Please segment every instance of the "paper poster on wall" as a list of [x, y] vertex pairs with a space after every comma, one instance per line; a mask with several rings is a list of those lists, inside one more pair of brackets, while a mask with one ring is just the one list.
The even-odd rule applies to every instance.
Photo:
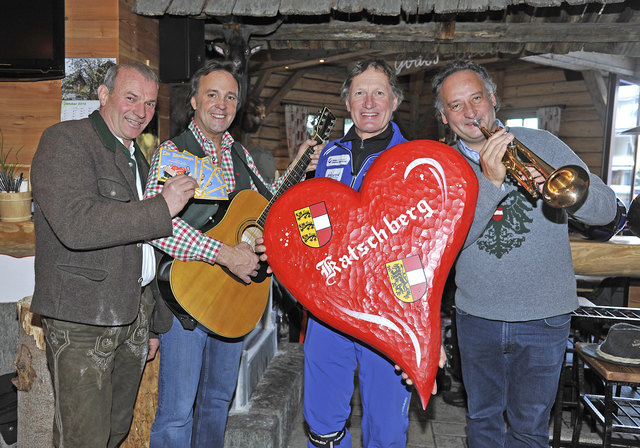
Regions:
[[108, 68], [116, 63], [116, 58], [67, 58], [65, 61], [65, 71], [66, 75], [62, 82], [61, 92], [62, 96], [61, 117], [62, 121], [86, 118], [90, 113], [99, 108], [99, 102], [97, 94], [98, 87], [102, 82]]

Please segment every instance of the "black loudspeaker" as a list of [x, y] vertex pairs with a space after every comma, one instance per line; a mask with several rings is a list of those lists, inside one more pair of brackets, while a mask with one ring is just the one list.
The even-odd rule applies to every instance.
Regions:
[[195, 71], [205, 62], [204, 20], [189, 18], [164, 16], [159, 21], [159, 77], [161, 82], [187, 82]]

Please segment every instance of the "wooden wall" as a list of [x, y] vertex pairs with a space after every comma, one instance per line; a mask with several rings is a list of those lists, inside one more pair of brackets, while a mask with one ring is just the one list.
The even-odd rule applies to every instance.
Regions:
[[[577, 152], [594, 173], [601, 175], [604, 125], [600, 122], [585, 83], [579, 76], [570, 76], [568, 81], [564, 70], [520, 61], [509, 61], [488, 66], [491, 75], [499, 86], [498, 91], [501, 107], [497, 115], [502, 120], [515, 117], [535, 117], [537, 107], [558, 106], [562, 108], [562, 119], [559, 137]], [[343, 80], [329, 75], [319, 75], [311, 72], [301, 75], [287, 94], [280, 97], [281, 89], [291, 82], [291, 74], [284, 72], [275, 72], [269, 78], [261, 92], [261, 97], [267, 106], [276, 97], [277, 103], [268, 107], [268, 114], [260, 129], [251, 136], [253, 142], [271, 151], [275, 155], [279, 170], [283, 170], [290, 162], [287, 151], [284, 117], [284, 103], [307, 105], [316, 109], [324, 105], [329, 106], [339, 119], [332, 137], [341, 135], [343, 118], [347, 116], [344, 104], [338, 93]], [[409, 82], [408, 77], [402, 78], [405, 98], [398, 111], [395, 118], [408, 139], [440, 139], [442, 131], [435, 117], [430, 83], [433, 72], [427, 72], [419, 78], [422, 84], [417, 87]], [[417, 108], [418, 123], [411, 123], [412, 108]], [[413, 75], [411, 83], [418, 82]]]
[[332, 139], [342, 135], [343, 119], [348, 116], [344, 103], [338, 94], [343, 80], [326, 75], [318, 75], [310, 72], [299, 78], [287, 94], [274, 103], [274, 98], [278, 98], [283, 87], [290, 81], [291, 75], [285, 72], [276, 72], [271, 75], [261, 93], [261, 97], [267, 106], [267, 116], [259, 130], [252, 136], [253, 142], [272, 152], [275, 158], [279, 171], [283, 172], [291, 161], [288, 154], [286, 130], [284, 118], [285, 103], [309, 106], [315, 111], [324, 106], [329, 107], [338, 119], [333, 132]]
[[[35, 152], [40, 136], [44, 129], [60, 121], [61, 93], [61, 80], [51, 81], [15, 82], [0, 82], [0, 128], [4, 135], [5, 148], [22, 148], [19, 154], [19, 162], [29, 164]], [[118, 48], [117, 0], [66, 0], [65, 5], [65, 57], [116, 57]]]
[[[130, 11], [135, 0], [65, 0], [65, 56], [69, 58], [116, 58], [120, 62], [136, 59], [149, 64], [153, 68], [157, 70], [158, 64], [158, 29], [157, 20], [136, 15]], [[61, 95], [61, 80], [48, 81], [16, 82], [0, 82], [0, 129], [4, 136], [4, 148], [21, 148], [17, 161], [25, 165], [29, 165], [37, 147], [41, 134], [47, 127], [60, 121]], [[164, 106], [164, 101], [160, 100], [160, 110], [168, 115], [168, 101]]]
[[[493, 64], [488, 68], [496, 80], [501, 80], [499, 91], [502, 107], [498, 114], [503, 119], [518, 116], [534, 116], [536, 107], [559, 106], [563, 108], [560, 137], [580, 155], [594, 172], [600, 174], [602, 163], [603, 125], [599, 120], [583, 80], [567, 80], [564, 70], [518, 61], [510, 61], [500, 64]], [[141, 60], [158, 70], [158, 20], [135, 15], [130, 11], [135, 0], [66, 0], [66, 57], [117, 57], [118, 61]], [[279, 169], [285, 169], [289, 162], [284, 121], [284, 103], [307, 105], [315, 109], [328, 105], [339, 119], [333, 136], [338, 136], [342, 131], [342, 119], [348, 115], [338, 94], [343, 78], [330, 75], [332, 71], [324, 69], [295, 74], [293, 78], [287, 71], [270, 73], [261, 92], [261, 97], [268, 106], [268, 114], [261, 128], [251, 136], [253, 142], [271, 151], [275, 156]], [[17, 161], [28, 165], [33, 157], [42, 131], [60, 120], [61, 90], [58, 81], [0, 82], [0, 129], [4, 136], [5, 148], [22, 148]], [[397, 113], [397, 120], [408, 138], [439, 139], [441, 132], [434, 117], [430, 87], [431, 72], [425, 72], [419, 76], [404, 77], [405, 100]], [[157, 113], [160, 140], [169, 139], [169, 86], [161, 84]], [[412, 109], [418, 111], [417, 123], [411, 123]]]
[[601, 175], [604, 134], [604, 124], [599, 119], [584, 81], [579, 73], [523, 62], [513, 63], [513, 67], [506, 66], [503, 72], [504, 84], [500, 93], [502, 106], [497, 115], [501, 118], [508, 118], [525, 115], [535, 117], [535, 110], [540, 107], [553, 106], [561, 107], [561, 125], [558, 137], [573, 149], [589, 167], [593, 173]]

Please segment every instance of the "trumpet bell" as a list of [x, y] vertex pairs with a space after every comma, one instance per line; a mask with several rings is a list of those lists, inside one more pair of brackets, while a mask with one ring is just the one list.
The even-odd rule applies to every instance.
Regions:
[[583, 168], [577, 165], [568, 165], [559, 168], [552, 172], [548, 177], [543, 186], [542, 195], [543, 200], [549, 205], [555, 208], [563, 208], [570, 207], [578, 203], [582, 202], [586, 195], [589, 187], [590, 181], [588, 172]]

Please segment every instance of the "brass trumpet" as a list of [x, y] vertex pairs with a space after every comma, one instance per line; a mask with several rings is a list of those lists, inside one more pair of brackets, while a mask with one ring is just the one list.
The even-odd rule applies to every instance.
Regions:
[[[503, 157], [502, 162], [511, 176], [516, 181], [535, 199], [542, 197], [543, 201], [554, 208], [566, 208], [582, 201], [588, 191], [590, 180], [587, 171], [579, 165], [568, 165], [555, 169], [539, 157], [515, 138], [508, 146], [507, 151]], [[538, 188], [538, 184], [526, 167], [531, 167], [537, 170], [545, 179], [541, 194]], [[479, 120], [473, 120], [473, 125], [479, 128], [487, 139], [493, 134], [480, 124]]]

